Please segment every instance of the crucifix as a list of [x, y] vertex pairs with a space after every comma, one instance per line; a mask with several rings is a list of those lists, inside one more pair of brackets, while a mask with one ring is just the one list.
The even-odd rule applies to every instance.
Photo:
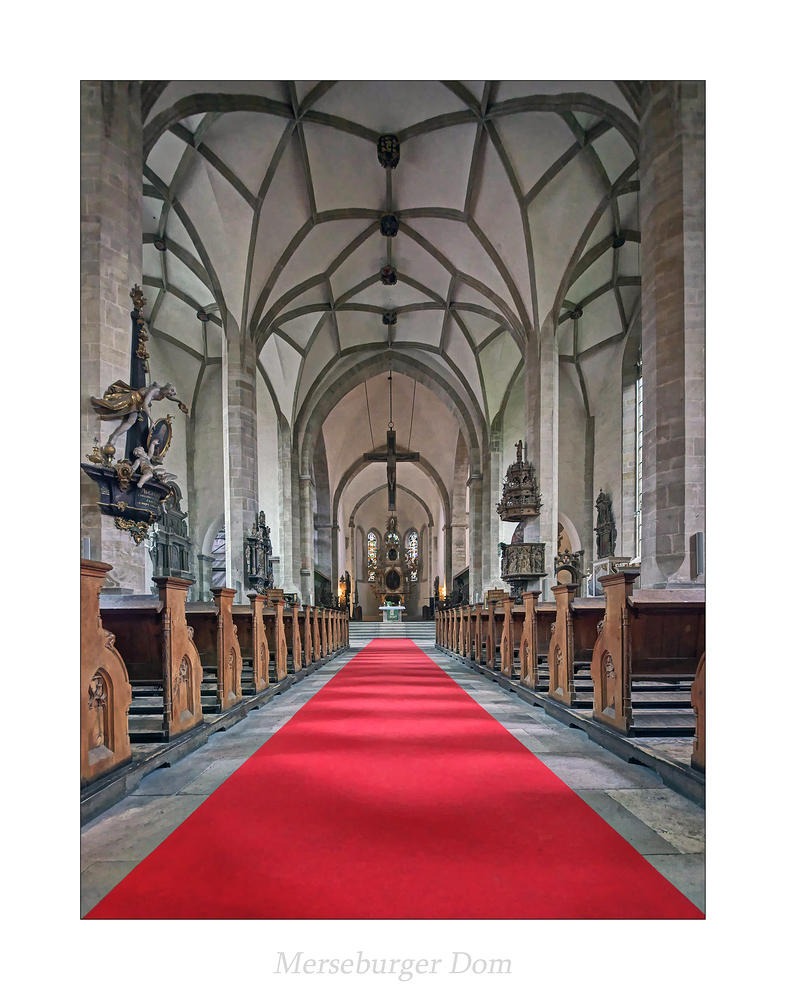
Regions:
[[396, 510], [396, 470], [397, 462], [418, 462], [420, 458], [419, 452], [396, 452], [396, 433], [392, 418], [392, 370], [388, 378], [390, 386], [390, 419], [387, 434], [387, 447], [385, 451], [376, 451], [363, 454], [364, 461], [375, 462], [387, 462], [388, 510], [392, 511]]

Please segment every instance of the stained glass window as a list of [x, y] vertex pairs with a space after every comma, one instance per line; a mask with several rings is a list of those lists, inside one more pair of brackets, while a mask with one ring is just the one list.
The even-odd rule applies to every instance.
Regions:
[[368, 577], [368, 581], [374, 581], [376, 577], [376, 569], [378, 549], [378, 537], [374, 531], [369, 531], [367, 537], [367, 555]]
[[418, 578], [418, 536], [416, 531], [412, 529], [407, 536], [406, 543], [406, 560], [411, 582], [417, 582]]

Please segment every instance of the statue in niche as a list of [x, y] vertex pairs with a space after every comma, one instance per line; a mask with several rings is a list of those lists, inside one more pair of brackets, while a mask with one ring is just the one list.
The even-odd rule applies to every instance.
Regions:
[[595, 505], [597, 512], [597, 521], [595, 530], [597, 538], [597, 559], [604, 559], [615, 555], [617, 532], [614, 518], [611, 510], [612, 504], [611, 497], [605, 494], [601, 488]]
[[171, 400], [175, 401], [182, 412], [188, 414], [188, 409], [183, 402], [176, 398], [176, 388], [170, 382], [161, 387], [155, 382], [146, 387], [134, 388], [122, 380], [118, 380], [110, 385], [102, 398], [91, 397], [91, 404], [101, 420], [120, 420], [118, 426], [112, 431], [104, 449], [114, 449], [114, 442], [131, 428], [141, 414], [146, 413], [152, 427], [153, 423], [151, 405], [154, 401]]
[[436, 576], [434, 582], [434, 598], [435, 602], [439, 602], [440, 598], [440, 580], [439, 576]]

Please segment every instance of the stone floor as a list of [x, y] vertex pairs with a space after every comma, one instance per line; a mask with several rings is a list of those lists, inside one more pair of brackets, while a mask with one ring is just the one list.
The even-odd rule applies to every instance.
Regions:
[[[432, 648], [424, 651], [478, 703], [516, 737], [697, 906], [704, 910], [704, 809], [664, 786], [653, 770], [626, 762], [594, 743], [580, 730], [569, 728], [490, 681]], [[337, 658], [230, 729], [211, 736], [206, 744], [170, 767], [154, 771], [141, 781], [135, 792], [84, 826], [81, 838], [81, 915], [85, 914], [189, 816], [205, 799], [340, 670], [358, 649]]]

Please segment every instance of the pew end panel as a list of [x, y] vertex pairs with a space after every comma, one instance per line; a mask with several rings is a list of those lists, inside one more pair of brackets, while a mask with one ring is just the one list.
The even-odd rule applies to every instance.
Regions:
[[591, 664], [591, 675], [593, 683], [593, 716], [597, 721], [627, 735], [632, 725], [629, 615], [627, 601], [633, 591], [634, 582], [639, 576], [638, 571], [624, 570], [618, 573], [600, 577], [599, 581], [603, 587], [606, 601], [606, 612], [604, 618], [597, 624], [598, 635], [593, 652]]
[[698, 665], [695, 678], [691, 687], [691, 705], [696, 716], [696, 729], [691, 760], [691, 767], [705, 774], [705, 654], [703, 653]]
[[128, 711], [133, 697], [124, 659], [114, 647], [114, 635], [104, 628], [99, 609], [99, 592], [112, 565], [91, 560], [80, 560], [80, 782], [83, 787], [131, 761], [131, 746], [128, 731]]
[[164, 725], [169, 739], [174, 737], [200, 724], [203, 720], [201, 697], [203, 674], [201, 659], [194, 638], [194, 631], [187, 621], [185, 608], [187, 592], [191, 584], [189, 580], [172, 577], [154, 577], [153, 582], [158, 586], [159, 596], [164, 605], [162, 616], [162, 670], [164, 693]]

